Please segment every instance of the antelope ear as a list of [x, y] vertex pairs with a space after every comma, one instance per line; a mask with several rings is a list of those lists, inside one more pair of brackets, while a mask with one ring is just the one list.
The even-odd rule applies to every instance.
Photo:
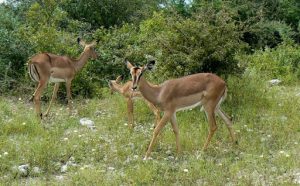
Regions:
[[125, 63], [128, 69], [130, 69], [134, 67], [126, 58], [124, 62]]
[[86, 45], [85, 41], [84, 41], [80, 38], [78, 37], [77, 40], [78, 44], [82, 45], [84, 48]]
[[123, 76], [123, 75], [119, 76], [118, 76], [116, 80], [116, 83], [120, 83], [121, 80], [122, 82]]
[[152, 70], [153, 69], [156, 62], [155, 60], [153, 60], [149, 61], [146, 65], [146, 67], [148, 70]]

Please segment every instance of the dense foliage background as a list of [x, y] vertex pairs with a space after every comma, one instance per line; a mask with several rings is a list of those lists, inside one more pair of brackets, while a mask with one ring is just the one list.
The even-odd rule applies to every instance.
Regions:
[[0, 5], [0, 93], [32, 91], [34, 86], [26, 75], [26, 65], [29, 58], [37, 52], [47, 52], [75, 57], [80, 55], [82, 48], [76, 44], [76, 37], [82, 37], [89, 41], [96, 39], [100, 40], [97, 50], [100, 57], [95, 61], [90, 61], [77, 77], [73, 86], [73, 96], [80, 94], [86, 97], [98, 96], [101, 88], [106, 86], [106, 80], [114, 78], [121, 74], [129, 75], [123, 64], [124, 57], [136, 64], [145, 64], [147, 54], [154, 56], [158, 62], [156, 71], [151, 75], [152, 80], [159, 82], [171, 78], [199, 72], [213, 72], [225, 77], [229, 75], [241, 75], [249, 68], [254, 69], [259, 73], [264, 73], [269, 78], [281, 78], [288, 84], [300, 78], [299, 62], [300, 58], [300, 21], [300, 2], [296, 0], [229, 1], [215, 0], [211, 1], [195, 0], [191, 1], [177, 0], [105, 0], [101, 1], [63, 0], [9, 0]]

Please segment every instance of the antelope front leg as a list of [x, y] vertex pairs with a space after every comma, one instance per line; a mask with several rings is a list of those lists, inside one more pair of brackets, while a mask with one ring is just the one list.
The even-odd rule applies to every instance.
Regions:
[[133, 100], [131, 98], [127, 98], [127, 106], [128, 122], [130, 127], [133, 128], [134, 126], [134, 122], [133, 107]]
[[67, 98], [69, 110], [69, 114], [73, 113], [72, 112], [72, 104], [71, 89], [71, 80], [67, 80], [69, 81], [66, 81], [66, 86], [67, 94]]
[[148, 149], [144, 158], [144, 160], [147, 160], [148, 159], [154, 145], [157, 137], [161, 130], [166, 124], [169, 121], [172, 114], [173, 113], [169, 113], [165, 112], [162, 118], [158, 124], [155, 128], [153, 132], [153, 136], [148, 148]]
[[155, 118], [154, 129], [156, 127], [161, 118], [160, 117], [160, 110], [151, 103], [146, 100], [145, 101], [150, 109], [151, 109], [155, 116]]
[[59, 83], [55, 83], [53, 91], [53, 94], [51, 100], [47, 109], [45, 113], [44, 112], [44, 116], [48, 116], [49, 111], [53, 102], [57, 97], [57, 92], [59, 88], [60, 83], [59, 85]]

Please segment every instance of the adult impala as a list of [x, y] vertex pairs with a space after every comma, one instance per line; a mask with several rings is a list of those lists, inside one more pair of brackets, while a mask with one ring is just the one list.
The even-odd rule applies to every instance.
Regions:
[[55, 83], [51, 100], [47, 109], [44, 115], [46, 116], [49, 112], [52, 103], [54, 99], [56, 99], [59, 86], [61, 82], [66, 82], [66, 87], [68, 104], [70, 111], [72, 110], [71, 99], [71, 83], [75, 76], [78, 71], [80, 71], [87, 62], [89, 58], [95, 59], [97, 58], [97, 54], [94, 49], [96, 42], [93, 42], [88, 44], [79, 38], [77, 40], [79, 44], [83, 46], [84, 50], [78, 59], [73, 59], [67, 56], [61, 56], [49, 53], [40, 53], [34, 56], [29, 60], [28, 67], [29, 74], [32, 80], [38, 82], [38, 85], [33, 95], [33, 98], [37, 115], [42, 119], [43, 115], [41, 112], [41, 105], [40, 100], [42, 93], [48, 82], [53, 82]]
[[134, 123], [133, 104], [133, 99], [140, 98], [142, 98], [153, 112], [156, 118], [156, 121], [154, 126], [156, 126], [156, 125], [160, 119], [160, 111], [152, 104], [143, 98], [140, 92], [138, 91], [133, 91], [132, 88], [132, 81], [129, 81], [122, 85], [120, 82], [122, 80], [122, 76], [118, 76], [116, 80], [111, 80], [109, 81], [109, 85], [111, 92], [118, 92], [122, 95], [127, 99], [127, 108], [128, 120], [129, 126], [133, 128], [134, 127]]
[[131, 74], [133, 83], [132, 84], [132, 89], [136, 91], [137, 87], [145, 99], [146, 99], [154, 105], [159, 107], [164, 113], [162, 118], [154, 129], [153, 136], [148, 148], [144, 159], [148, 159], [157, 137], [163, 127], [170, 121], [176, 138], [176, 145], [178, 153], [181, 149], [179, 139], [179, 132], [176, 119], [176, 112], [182, 110], [195, 107], [199, 105], [202, 105], [206, 113], [209, 125], [209, 133], [203, 148], [204, 151], [209, 144], [211, 139], [217, 128], [215, 117], [216, 112], [224, 121], [230, 133], [232, 140], [236, 143], [235, 134], [232, 128], [232, 123], [227, 115], [221, 110], [220, 105], [226, 96], [227, 88], [225, 82], [219, 77], [210, 73], [200, 73], [166, 81], [160, 85], [154, 85], [148, 82], [143, 76], [144, 72], [153, 68], [156, 61], [152, 60], [142, 67], [133, 66], [127, 59], [125, 62]]

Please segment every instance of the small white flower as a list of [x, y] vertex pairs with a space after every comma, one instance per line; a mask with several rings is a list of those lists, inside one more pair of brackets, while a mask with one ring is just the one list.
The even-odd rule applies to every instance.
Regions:
[[23, 122], [22, 125], [26, 125], [26, 122]]
[[290, 155], [289, 154], [285, 154], [286, 157], [290, 157]]
[[77, 133], [79, 131], [75, 130], [74, 129], [74, 133]]
[[283, 151], [278, 152], [281, 154], [282, 154], [286, 153]]
[[270, 138], [271, 136], [272, 135], [268, 135], [266, 136]]
[[263, 154], [258, 157], [262, 158], [264, 157], [264, 156]]
[[96, 150], [97, 149], [92, 149], [92, 152], [95, 152]]
[[124, 123], [124, 126], [128, 126], [128, 124], [126, 123]]
[[8, 155], [8, 152], [4, 152], [3, 155], [6, 156]]
[[22, 99], [20, 96], [18, 100], [21, 101]]
[[107, 167], [109, 168], [107, 169], [112, 171], [116, 169], [113, 167]]
[[68, 140], [68, 139], [67, 137], [62, 140], [66, 141]]
[[190, 171], [187, 169], [182, 170], [187, 173]]
[[83, 137], [81, 136], [83, 135], [78, 135], [79, 138]]

